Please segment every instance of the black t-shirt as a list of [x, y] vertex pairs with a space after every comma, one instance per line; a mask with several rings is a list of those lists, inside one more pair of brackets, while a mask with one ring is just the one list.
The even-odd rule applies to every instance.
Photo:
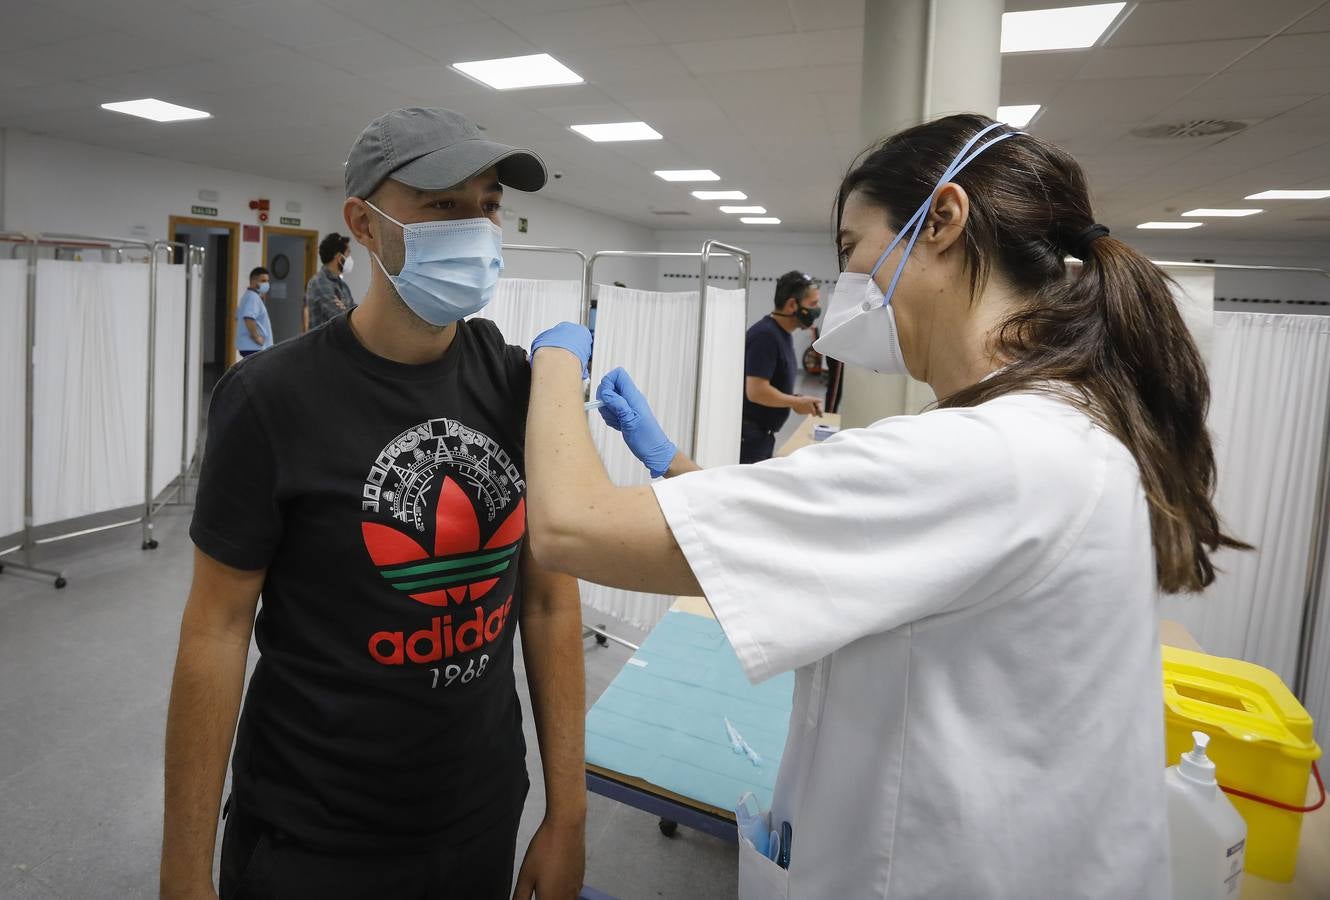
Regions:
[[238, 363], [218, 383], [211, 402], [206, 451], [190, 537], [206, 555], [237, 569], [267, 568], [254, 635], [261, 654], [246, 696], [232, 760], [235, 804], [315, 846], [356, 849], [419, 846], [474, 832], [511, 813], [527, 791], [524, 742], [513, 670], [513, 638], [521, 602], [518, 567], [525, 530], [523, 445], [530, 376], [524, 351], [506, 346], [495, 325], [483, 319], [460, 323], [455, 341], [439, 361], [414, 367], [377, 357], [359, 343], [346, 316]]
[[[770, 316], [765, 316], [749, 328], [746, 334], [744, 371], [746, 375], [766, 379], [779, 391], [790, 395], [793, 391], [795, 378], [795, 353], [791, 335]], [[776, 432], [784, 425], [790, 413], [790, 409], [764, 406], [748, 400], [746, 390], [743, 405], [743, 418], [771, 432]]]

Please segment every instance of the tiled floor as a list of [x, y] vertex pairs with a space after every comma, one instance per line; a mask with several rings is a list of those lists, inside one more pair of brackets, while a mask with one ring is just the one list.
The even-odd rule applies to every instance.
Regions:
[[[165, 715], [180, 616], [192, 568], [187, 509], [170, 508], [158, 519], [159, 550], [140, 552], [137, 531], [125, 528], [46, 549], [45, 560], [66, 569], [70, 586], [57, 592], [49, 583], [0, 574], [0, 898], [7, 900], [90, 900], [156, 897], [162, 802], [162, 752]], [[619, 898], [730, 898], [736, 894], [735, 846], [682, 828], [673, 840], [659, 834], [656, 818], [593, 795], [589, 800], [587, 883]], [[588, 707], [629, 657], [625, 649], [585, 642]], [[531, 789], [518, 843], [523, 849], [543, 814], [543, 792], [534, 730], [527, 716]], [[633, 639], [634, 629], [614, 623], [611, 630]], [[517, 679], [525, 709], [530, 709], [521, 672]], [[606, 621], [604, 614], [587, 613], [587, 621]]]

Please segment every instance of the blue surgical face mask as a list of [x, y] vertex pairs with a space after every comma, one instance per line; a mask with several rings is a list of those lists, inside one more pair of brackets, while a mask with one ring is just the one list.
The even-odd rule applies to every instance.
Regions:
[[390, 274], [377, 254], [371, 254], [407, 306], [420, 318], [435, 326], [445, 326], [478, 312], [491, 301], [502, 266], [502, 230], [487, 218], [403, 224], [368, 201], [364, 201], [377, 213], [402, 228], [405, 252], [402, 268], [397, 275]]
[[270, 289], [270, 283], [265, 282], [258, 285], [257, 290], [260, 295], [264, 295], [268, 293]]
[[[1025, 133], [1010, 130], [975, 146], [992, 130], [1001, 127], [1001, 123], [993, 123], [980, 131], [967, 142], [944, 172], [928, 196], [899, 232], [868, 273], [843, 272], [837, 281], [820, 336], [813, 346], [818, 352], [846, 363], [886, 374], [909, 375], [901, 348], [891, 300], [915, 244], [925, 224], [937, 192], [985, 150], [1005, 139]], [[903, 242], [904, 249], [885, 293], [877, 283], [876, 276], [894, 250]]]

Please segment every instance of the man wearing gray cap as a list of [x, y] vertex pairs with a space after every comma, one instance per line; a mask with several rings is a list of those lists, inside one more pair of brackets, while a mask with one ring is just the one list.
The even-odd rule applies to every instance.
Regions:
[[[165, 834], [161, 872], [162, 897], [211, 897], [217, 814], [233, 732], [235, 741], [220, 874], [221, 898], [508, 898], [513, 881], [516, 836], [528, 787], [522, 722], [514, 675], [514, 629], [519, 625], [544, 775], [545, 815], [526, 853], [512, 897], [573, 900], [582, 882], [586, 802], [583, 769], [584, 682], [577, 582], [538, 567], [526, 549], [524, 431], [530, 377], [526, 357], [484, 319], [466, 320], [491, 299], [502, 264], [498, 214], [504, 186], [532, 192], [545, 184], [545, 166], [534, 153], [488, 141], [474, 124], [447, 109], [399, 109], [369, 124], [346, 161], [344, 219], [375, 269], [364, 303], [322, 327], [243, 361], [224, 376], [213, 393], [205, 458], [191, 532], [196, 548], [193, 585], [185, 608], [167, 726]], [[251, 629], [260, 653], [236, 729]]]

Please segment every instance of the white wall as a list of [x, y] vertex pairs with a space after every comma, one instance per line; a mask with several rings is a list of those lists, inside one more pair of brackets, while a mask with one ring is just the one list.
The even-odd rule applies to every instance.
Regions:
[[[655, 234], [648, 228], [534, 194], [511, 191], [505, 191], [503, 229], [505, 243], [569, 247], [578, 249], [588, 254], [600, 250], [655, 250]], [[512, 252], [505, 255], [505, 274], [509, 277], [571, 279], [580, 277], [577, 258], [571, 255], [524, 252]], [[606, 260], [596, 264], [594, 275], [595, 281], [603, 283], [622, 282], [637, 289], [654, 289], [656, 270], [653, 260]], [[528, 232], [519, 234], [518, 227], [520, 218], [527, 218]]]
[[[802, 270], [822, 281], [824, 305], [838, 274], [838, 265], [830, 233], [782, 233], [762, 230], [758, 225], [746, 230], [732, 231], [656, 231], [656, 239], [661, 250], [682, 251], [699, 251], [705, 239], [716, 239], [749, 251], [752, 255], [752, 264], [748, 316], [749, 324], [771, 312], [776, 280], [790, 270]], [[692, 259], [663, 260], [659, 265], [659, 290], [695, 290], [699, 262]], [[714, 262], [713, 271], [719, 276], [735, 275], [734, 264], [723, 259]], [[718, 282], [721, 286], [738, 286], [727, 278]]]
[[[272, 201], [272, 225], [280, 215], [297, 215], [305, 228], [346, 231], [340, 219], [341, 193], [317, 186], [277, 180], [33, 135], [10, 129], [7, 136], [3, 219], [6, 227], [19, 230], [61, 232], [129, 238], [142, 237], [143, 228], [150, 239], [165, 239], [170, 215], [189, 216], [192, 204], [217, 207], [219, 220], [258, 224], [255, 212], [248, 209], [249, 200], [264, 197]], [[239, 261], [240, 281], [255, 266], [261, 265], [261, 242], [241, 242]], [[200, 201], [199, 190], [217, 190], [218, 201]], [[297, 214], [284, 213], [287, 201], [299, 201], [303, 210]]]
[[[657, 231], [656, 238], [660, 249], [674, 251], [699, 251], [705, 239], [715, 239], [749, 251], [752, 255], [752, 268], [746, 321], [751, 324], [772, 311], [776, 282], [781, 275], [792, 270], [800, 270], [822, 281], [822, 302], [825, 309], [838, 273], [838, 264], [830, 233], [782, 233], [763, 230], [760, 226], [751, 226], [745, 230], [708, 232], [700, 231]], [[663, 259], [658, 266], [659, 289], [671, 291], [696, 289], [700, 263], [697, 259]], [[724, 287], [738, 287], [731, 277], [737, 273], [733, 261], [719, 258], [708, 269], [722, 278], [712, 282]], [[801, 359], [804, 352], [812, 342], [812, 332], [800, 329], [793, 334], [797, 360]]]
[[[318, 230], [321, 236], [331, 231], [348, 232], [341, 215], [342, 191], [108, 149], [8, 129], [0, 146], [0, 224], [15, 230], [64, 232], [132, 238], [140, 226], [152, 240], [166, 237], [169, 215], [189, 215], [192, 204], [217, 207], [218, 220], [257, 224], [256, 213], [248, 209], [248, 201], [263, 196], [271, 201], [272, 225], [282, 215], [298, 215], [302, 227]], [[504, 202], [512, 212], [503, 222], [506, 242], [576, 247], [588, 253], [600, 249], [656, 249], [651, 229], [536, 195], [510, 191]], [[517, 277], [576, 278], [580, 275], [573, 258], [550, 254], [512, 253], [507, 260], [507, 274]], [[637, 287], [654, 287], [657, 267], [650, 261], [608, 261], [597, 266], [596, 280], [621, 281]], [[365, 250], [352, 243], [356, 266], [347, 280], [358, 300], [366, 293], [373, 263]], [[261, 264], [261, 243], [242, 243], [239, 264], [241, 282], [250, 269]], [[217, 191], [218, 201], [200, 201], [199, 190]], [[288, 200], [301, 203], [301, 213], [285, 213]], [[528, 218], [528, 233], [518, 234], [518, 217]]]
[[[1128, 241], [1154, 259], [1181, 261], [1203, 260], [1229, 264], [1295, 266], [1330, 269], [1330, 242], [1302, 241], [1273, 242], [1253, 241], [1208, 241], [1202, 238], [1155, 238], [1130, 235]], [[1330, 279], [1315, 273], [1247, 271], [1216, 269], [1215, 294], [1216, 298], [1255, 298], [1303, 301], [1330, 301]], [[1216, 309], [1225, 311], [1330, 315], [1330, 306], [1298, 304], [1261, 304], [1217, 302]]]

